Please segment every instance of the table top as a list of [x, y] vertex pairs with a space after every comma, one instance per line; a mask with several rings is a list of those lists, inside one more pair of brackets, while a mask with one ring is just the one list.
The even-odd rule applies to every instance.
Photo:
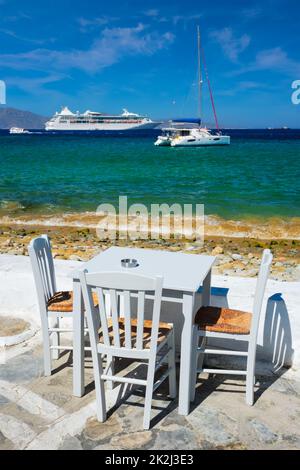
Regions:
[[[89, 272], [126, 272], [148, 276], [163, 276], [164, 280], [164, 289], [174, 290], [178, 291], [197, 292], [202, 283], [214, 264], [216, 258], [212, 256], [191, 254], [145, 249], [115, 247], [111, 247], [82, 265], [81, 269], [85, 269]], [[134, 268], [123, 268], [121, 265], [121, 260], [127, 258], [136, 259], [139, 265]], [[76, 272], [72, 272], [73, 279], [77, 279]]]

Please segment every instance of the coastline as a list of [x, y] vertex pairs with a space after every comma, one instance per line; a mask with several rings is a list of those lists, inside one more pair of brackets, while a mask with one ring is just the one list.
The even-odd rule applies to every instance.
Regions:
[[188, 253], [212, 254], [218, 257], [212, 273], [228, 276], [255, 277], [258, 271], [263, 248], [269, 248], [273, 251], [274, 258], [271, 274], [271, 279], [283, 281], [300, 281], [300, 238], [294, 238], [268, 237], [264, 238], [252, 236], [218, 236], [219, 227], [211, 233], [206, 224], [204, 244], [200, 244], [194, 240], [183, 239], [131, 240], [127, 239], [101, 240], [97, 237], [96, 230], [89, 219], [89, 224], [78, 226], [74, 224], [62, 225], [52, 225], [51, 219], [47, 219], [47, 224], [36, 224], [23, 221], [18, 223], [0, 223], [0, 254], [27, 255], [27, 247], [31, 239], [43, 233], [47, 233], [51, 239], [54, 257], [58, 259], [84, 261], [89, 259], [112, 245], [156, 249], [174, 251], [180, 251]]
[[[254, 238], [258, 240], [293, 240], [300, 241], [300, 217], [241, 217], [236, 220], [232, 219], [226, 219], [216, 215], [205, 215], [204, 220], [205, 237], [213, 237], [248, 238]], [[103, 216], [91, 211], [79, 212], [50, 213], [48, 214], [36, 212], [26, 213], [28, 212], [8, 213], [0, 210], [0, 227], [10, 226], [21, 227], [41, 227], [50, 228], [52, 227], [86, 229], [96, 229], [99, 223], [103, 220]], [[150, 218], [144, 217], [134, 217], [128, 217], [128, 223], [136, 221], [141, 224], [151, 226]], [[195, 229], [197, 223], [195, 217], [184, 217], [184, 224]], [[171, 215], [171, 227], [174, 222], [174, 218]], [[110, 229], [117, 228], [110, 223]], [[118, 222], [118, 215], [116, 219]], [[121, 222], [120, 229], [122, 229]]]

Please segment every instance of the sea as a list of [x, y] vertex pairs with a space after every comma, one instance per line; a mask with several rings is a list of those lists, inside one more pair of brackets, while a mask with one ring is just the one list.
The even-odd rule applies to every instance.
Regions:
[[81, 135], [47, 134], [38, 130], [26, 135], [9, 135], [7, 131], [0, 131], [0, 221], [31, 224], [74, 224], [87, 223], [100, 204], [109, 203], [117, 207], [120, 196], [128, 196], [128, 204], [143, 203], [149, 208], [153, 204], [204, 204], [207, 221], [213, 233], [226, 235], [226, 228], [234, 233], [235, 227], [250, 236], [261, 230], [269, 237], [274, 233], [285, 237], [300, 238], [300, 130], [285, 129], [263, 130], [231, 130], [224, 131], [231, 136], [231, 145], [222, 147], [174, 148], [153, 146], [160, 130], [142, 130], [128, 132]]

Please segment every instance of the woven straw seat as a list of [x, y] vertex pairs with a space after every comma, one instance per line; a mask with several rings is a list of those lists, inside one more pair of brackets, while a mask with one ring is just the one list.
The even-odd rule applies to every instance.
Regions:
[[[151, 335], [152, 321], [148, 320], [144, 320], [143, 343], [143, 349], [150, 349]], [[158, 344], [165, 340], [167, 336], [173, 328], [171, 324], [160, 322], [159, 325], [158, 340]], [[120, 346], [125, 347], [125, 321], [122, 317], [119, 320]], [[136, 347], [137, 329], [137, 320], [131, 320], [131, 335], [133, 347]], [[110, 340], [112, 344], [113, 341], [113, 323], [111, 318], [107, 318]], [[102, 344], [103, 340], [102, 328], [99, 331], [99, 339]]]
[[[72, 312], [73, 310], [73, 292], [71, 291], [61, 291], [56, 293], [48, 300], [47, 307], [49, 311], [60, 312]], [[96, 294], [93, 293], [93, 295], [94, 305], [97, 306], [98, 302]]]
[[197, 324], [199, 329], [210, 332], [214, 332], [232, 334], [246, 335], [250, 333], [251, 322], [252, 314], [245, 312], [226, 308], [214, 307], [201, 307], [198, 311], [195, 318], [195, 324]]

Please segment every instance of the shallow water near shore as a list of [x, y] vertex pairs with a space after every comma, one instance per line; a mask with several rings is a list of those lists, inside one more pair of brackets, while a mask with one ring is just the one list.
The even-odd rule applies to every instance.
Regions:
[[215, 148], [157, 148], [153, 146], [156, 133], [151, 132], [135, 136], [104, 136], [100, 137], [35, 135], [29, 136], [0, 136], [0, 162], [1, 166], [0, 187], [0, 222], [5, 223], [37, 224], [92, 225], [93, 214], [99, 204], [110, 203], [118, 207], [119, 195], [128, 195], [128, 204], [142, 203], [149, 207], [154, 203], [205, 204], [206, 228], [209, 234], [247, 236], [286, 238], [298, 238], [300, 233], [300, 139], [259, 138], [233, 137], [232, 146]]

